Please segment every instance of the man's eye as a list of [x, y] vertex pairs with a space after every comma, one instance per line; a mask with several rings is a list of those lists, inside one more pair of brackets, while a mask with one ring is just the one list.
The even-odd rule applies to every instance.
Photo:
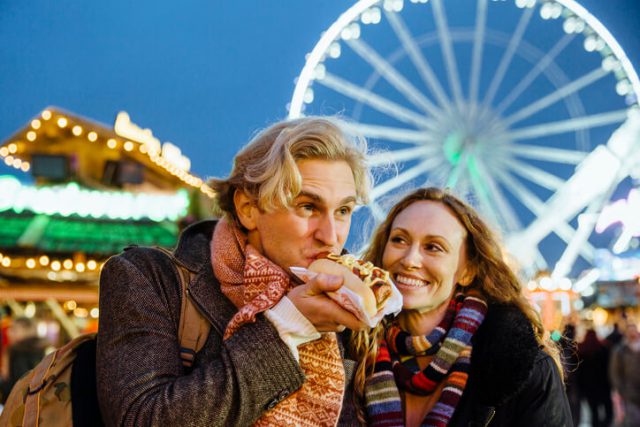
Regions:
[[302, 204], [301, 203], [300, 208], [307, 211], [313, 211], [315, 208], [316, 207], [312, 204]]
[[340, 208], [339, 211], [338, 211], [340, 215], [350, 215], [352, 211], [353, 210], [349, 207], [344, 207]]

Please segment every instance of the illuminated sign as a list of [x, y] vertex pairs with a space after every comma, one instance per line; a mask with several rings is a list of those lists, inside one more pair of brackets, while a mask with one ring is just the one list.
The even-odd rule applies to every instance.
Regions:
[[595, 228], [598, 233], [604, 232], [607, 228], [615, 223], [620, 223], [626, 231], [634, 236], [640, 236], [640, 191], [633, 189], [629, 193], [627, 199], [621, 199], [605, 207], [599, 217]]
[[181, 150], [175, 145], [168, 142], [161, 144], [160, 140], [154, 136], [151, 130], [147, 128], [143, 129], [131, 121], [128, 113], [122, 111], [117, 114], [114, 126], [115, 133], [122, 137], [136, 141], [146, 146], [147, 152], [151, 155], [160, 155], [173, 165], [185, 171], [189, 171], [191, 165], [190, 161], [186, 156], [182, 155]]
[[184, 217], [187, 213], [189, 202], [187, 190], [180, 190], [171, 194], [155, 194], [99, 191], [82, 188], [75, 183], [57, 186], [37, 187], [23, 185], [14, 176], [0, 176], [0, 211], [12, 210], [17, 213], [29, 211], [39, 214], [68, 216], [77, 215], [82, 217], [120, 219], [135, 219], [147, 218], [154, 221], [175, 220]]

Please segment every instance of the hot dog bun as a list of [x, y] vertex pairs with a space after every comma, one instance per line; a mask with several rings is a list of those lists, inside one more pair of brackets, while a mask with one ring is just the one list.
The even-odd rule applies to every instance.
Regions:
[[377, 306], [375, 296], [372, 290], [358, 277], [347, 267], [329, 259], [318, 259], [310, 264], [308, 269], [315, 272], [331, 274], [338, 276], [342, 276], [344, 280], [343, 285], [358, 295], [362, 298], [365, 312], [370, 317], [374, 316], [377, 312]]

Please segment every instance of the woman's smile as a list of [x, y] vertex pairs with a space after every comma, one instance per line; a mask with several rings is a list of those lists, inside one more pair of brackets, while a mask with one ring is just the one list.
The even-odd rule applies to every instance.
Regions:
[[416, 277], [402, 274], [395, 274], [394, 277], [394, 283], [400, 288], [419, 288], [428, 286], [431, 283]]

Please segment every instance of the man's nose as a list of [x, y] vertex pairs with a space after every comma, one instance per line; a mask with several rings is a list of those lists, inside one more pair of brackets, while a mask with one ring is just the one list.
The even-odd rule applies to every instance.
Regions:
[[319, 220], [318, 225], [314, 234], [314, 237], [325, 245], [328, 246], [336, 246], [339, 242], [337, 225], [335, 219], [332, 215], [323, 215]]

